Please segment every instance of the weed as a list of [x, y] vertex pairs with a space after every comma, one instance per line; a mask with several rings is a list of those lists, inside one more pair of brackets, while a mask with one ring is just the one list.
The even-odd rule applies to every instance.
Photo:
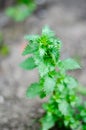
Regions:
[[73, 77], [67, 74], [67, 71], [71, 70], [80, 69], [80, 65], [74, 60], [70, 58], [62, 60], [60, 58], [60, 52], [62, 44], [62, 43], [55, 35], [53, 31], [48, 28], [50, 27], [44, 27], [40, 36], [38, 35], [29, 35], [25, 36], [25, 38], [28, 42], [28, 43], [24, 49], [23, 53], [21, 54], [24, 56], [29, 54], [33, 54], [29, 57], [27, 57], [27, 59], [20, 64], [21, 67], [27, 70], [31, 70], [37, 68], [39, 73], [39, 81], [35, 83], [32, 83], [28, 88], [26, 92], [27, 97], [32, 98], [38, 96], [41, 98], [43, 98], [47, 96], [49, 97], [48, 102], [47, 102], [43, 104], [43, 108], [45, 111], [45, 115], [40, 119], [41, 125], [42, 126], [41, 129], [44, 130], [48, 130], [56, 125], [58, 125], [59, 130], [60, 129], [63, 129], [65, 126], [65, 129], [78, 130], [86, 130], [86, 104], [83, 104], [83, 103], [80, 98], [77, 94], [77, 86], [79, 86], [79, 84], [77, 80]]

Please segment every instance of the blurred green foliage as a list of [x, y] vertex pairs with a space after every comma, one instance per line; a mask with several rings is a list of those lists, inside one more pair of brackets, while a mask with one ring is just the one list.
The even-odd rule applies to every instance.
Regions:
[[0, 55], [5, 56], [9, 54], [9, 49], [7, 45], [5, 43], [4, 45], [4, 40], [3, 35], [0, 31]]
[[34, 0], [17, 0], [17, 3], [22, 3], [27, 5], [34, 2]]
[[17, 4], [15, 6], [7, 8], [6, 11], [7, 16], [11, 17], [14, 21], [19, 22], [24, 20], [28, 17], [33, 13], [37, 6], [34, 0], [17, 0]]

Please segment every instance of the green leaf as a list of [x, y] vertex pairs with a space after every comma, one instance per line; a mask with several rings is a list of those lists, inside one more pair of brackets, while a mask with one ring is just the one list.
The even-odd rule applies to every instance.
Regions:
[[47, 77], [45, 79], [44, 86], [44, 90], [46, 93], [47, 94], [48, 94], [54, 91], [55, 85], [55, 80], [53, 78]]
[[39, 36], [37, 35], [27, 35], [25, 36], [25, 40], [26, 40], [30, 43], [28, 44], [27, 44], [22, 54], [23, 55], [25, 55], [33, 53], [37, 51], [38, 47], [38, 45], [37, 40]]
[[21, 67], [24, 69], [29, 70], [34, 69], [36, 66], [32, 57], [28, 58], [21, 63], [20, 66]]
[[64, 116], [68, 114], [69, 106], [68, 108], [68, 104], [65, 100], [61, 101], [63, 100], [60, 100], [58, 106], [59, 110]]
[[65, 77], [64, 81], [70, 89], [74, 88], [78, 86], [78, 81], [74, 78], [70, 76], [66, 76], [66, 79]]
[[[53, 71], [55, 68], [51, 63], [49, 63], [49, 61], [48, 61], [49, 59], [47, 59], [47, 61], [44, 63], [40, 61], [40, 62], [37, 63], [37, 61], [36, 60], [38, 60], [39, 61], [38, 59], [35, 60], [38, 65], [38, 69], [41, 77], [45, 76], [46, 74], [48, 74], [48, 72], [50, 72]], [[47, 62], [48, 61], [48, 62]]]
[[[23, 21], [26, 17], [27, 19], [28, 14], [29, 16], [29, 11], [27, 6], [23, 5], [19, 5], [21, 6], [10, 7], [7, 9], [6, 10], [6, 14], [13, 19], [18, 22], [21, 21]], [[22, 11], [21, 12], [21, 10], [22, 10]]]
[[63, 92], [64, 90], [64, 85], [63, 84], [59, 84], [58, 82], [57, 87], [59, 88], [56, 88], [60, 91], [58, 92]]
[[37, 50], [37, 46], [31, 44], [27, 44], [22, 54], [24, 56], [28, 54], [30, 54], [36, 51]]
[[53, 127], [56, 121], [56, 119], [51, 113], [47, 113], [41, 120], [42, 126], [42, 130], [48, 130]]
[[42, 35], [45, 35], [46, 37], [46, 35], [50, 37], [51, 37], [55, 36], [54, 32], [51, 30], [50, 29], [48, 26], [45, 26], [42, 30]]
[[58, 66], [60, 69], [71, 70], [76, 69], [80, 69], [80, 65], [74, 60], [70, 58], [62, 61], [60, 61], [58, 62]]
[[23, 2], [20, 2], [17, 6], [11, 7], [10, 6], [7, 10], [6, 8], [6, 11], [5, 11], [7, 15], [17, 22], [23, 21], [24, 20], [31, 15], [36, 8], [37, 7], [35, 3], [36, 2], [29, 2], [28, 4], [24, 4], [24, 0]]
[[39, 50], [40, 57], [43, 57], [45, 53], [45, 50], [41, 48]]
[[48, 73], [49, 71], [48, 67], [43, 63], [41, 61], [38, 66], [38, 69], [41, 77], [42, 77]]
[[39, 95], [42, 100], [45, 96], [46, 98], [46, 93], [42, 90], [40, 93], [40, 95]]
[[36, 41], [39, 37], [39, 35], [26, 35], [24, 38], [25, 40], [30, 41], [35, 41], [36, 43]]
[[41, 88], [39, 84], [38, 83], [35, 83], [31, 84], [28, 88], [26, 92], [26, 96], [30, 98], [36, 97], [38, 94], [39, 96], [39, 94], [41, 90]]

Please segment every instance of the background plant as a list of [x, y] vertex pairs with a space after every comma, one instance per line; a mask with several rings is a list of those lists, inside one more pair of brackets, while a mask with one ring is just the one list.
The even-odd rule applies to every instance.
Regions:
[[13, 7], [8, 7], [10, 8], [6, 9], [6, 14], [14, 20], [18, 22], [25, 20], [27, 17], [31, 15], [36, 8], [36, 5], [35, 0], [17, 0], [16, 4], [18, 4]]
[[8, 46], [4, 43], [4, 38], [2, 33], [0, 31], [0, 55], [1, 55], [5, 56], [9, 54], [9, 50]]
[[25, 38], [28, 42], [28, 43], [24, 50], [22, 54], [24, 56], [29, 54], [33, 54], [29, 57], [29, 55], [26, 60], [21, 63], [20, 66], [27, 70], [31, 70], [32, 69], [37, 68], [39, 72], [39, 81], [35, 83], [32, 83], [28, 88], [26, 92], [26, 95], [30, 98], [34, 98], [32, 97], [38, 96], [41, 98], [48, 96], [48, 102], [44, 103], [43, 106], [44, 111], [45, 109], [45, 113], [43, 116], [40, 121], [41, 122], [42, 130], [48, 130], [57, 124], [58, 126], [58, 128], [63, 128], [63, 125], [66, 129], [77, 130], [86, 130], [86, 106], [81, 100], [78, 96], [76, 92], [77, 88], [79, 85], [78, 81], [73, 77], [67, 74], [67, 71], [71, 70], [80, 69], [80, 65], [74, 60], [70, 58], [62, 60], [60, 60], [60, 52], [62, 43], [61, 42], [55, 35], [54, 32], [47, 27], [44, 27], [40, 36], [38, 35], [29, 35], [25, 36]]

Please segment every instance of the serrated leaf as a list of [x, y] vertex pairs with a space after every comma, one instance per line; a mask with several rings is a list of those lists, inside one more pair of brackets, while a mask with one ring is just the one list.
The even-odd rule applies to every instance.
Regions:
[[74, 88], [78, 86], [78, 83], [76, 79], [70, 76], [67, 76], [64, 81], [70, 89]]
[[[52, 71], [56, 68], [50, 63], [49, 62], [48, 60], [50, 59], [48, 59], [45, 63], [41, 62], [41, 61], [37, 63], [38, 62], [36, 62], [38, 65], [38, 69], [41, 77], [45, 76], [47, 73]], [[37, 60], [37, 59], [36, 58], [36, 60]], [[48, 61], [48, 62], [47, 62], [47, 61]]]
[[41, 48], [40, 47], [39, 52], [40, 56], [43, 57], [45, 53], [45, 50]]
[[39, 72], [41, 77], [42, 77], [48, 73], [49, 71], [48, 67], [44, 64], [41, 62], [38, 66]]
[[29, 70], [34, 69], [36, 66], [32, 57], [28, 58], [21, 63], [20, 66], [21, 67], [24, 69]]
[[48, 130], [53, 127], [56, 121], [56, 119], [51, 113], [47, 113], [41, 120], [42, 126], [42, 130]]
[[32, 44], [31, 42], [31, 44], [27, 44], [25, 48], [24, 49], [23, 53], [21, 54], [24, 56], [28, 54], [30, 54], [36, 51], [37, 50], [37, 46]]
[[38, 83], [35, 83], [31, 84], [28, 88], [26, 92], [26, 96], [30, 98], [36, 97], [38, 94], [39, 96], [39, 94], [41, 90], [41, 88], [39, 84]]
[[58, 105], [59, 110], [63, 115], [67, 115], [68, 114], [69, 106], [68, 108], [68, 103], [64, 100], [63, 102], [61, 99]]
[[64, 85], [62, 84], [58, 84], [57, 86], [59, 91], [62, 92], [64, 91]]
[[21, 54], [24, 56], [28, 54], [32, 53], [32, 49], [28, 43], [24, 49], [23, 53]]
[[58, 65], [59, 68], [67, 70], [80, 69], [80, 65], [74, 60], [70, 58], [59, 62]]
[[47, 94], [51, 93], [51, 91], [52, 93], [55, 87], [55, 80], [53, 78], [47, 77], [45, 79], [44, 86], [44, 90], [46, 93]]
[[36, 43], [35, 39], [36, 41], [39, 37], [39, 35], [26, 35], [24, 38], [25, 40], [30, 41], [35, 41]]
[[45, 35], [46, 37], [46, 35], [50, 37], [53, 37], [55, 35], [53, 31], [51, 30], [50, 29], [48, 26], [45, 26], [42, 30], [42, 35]]

